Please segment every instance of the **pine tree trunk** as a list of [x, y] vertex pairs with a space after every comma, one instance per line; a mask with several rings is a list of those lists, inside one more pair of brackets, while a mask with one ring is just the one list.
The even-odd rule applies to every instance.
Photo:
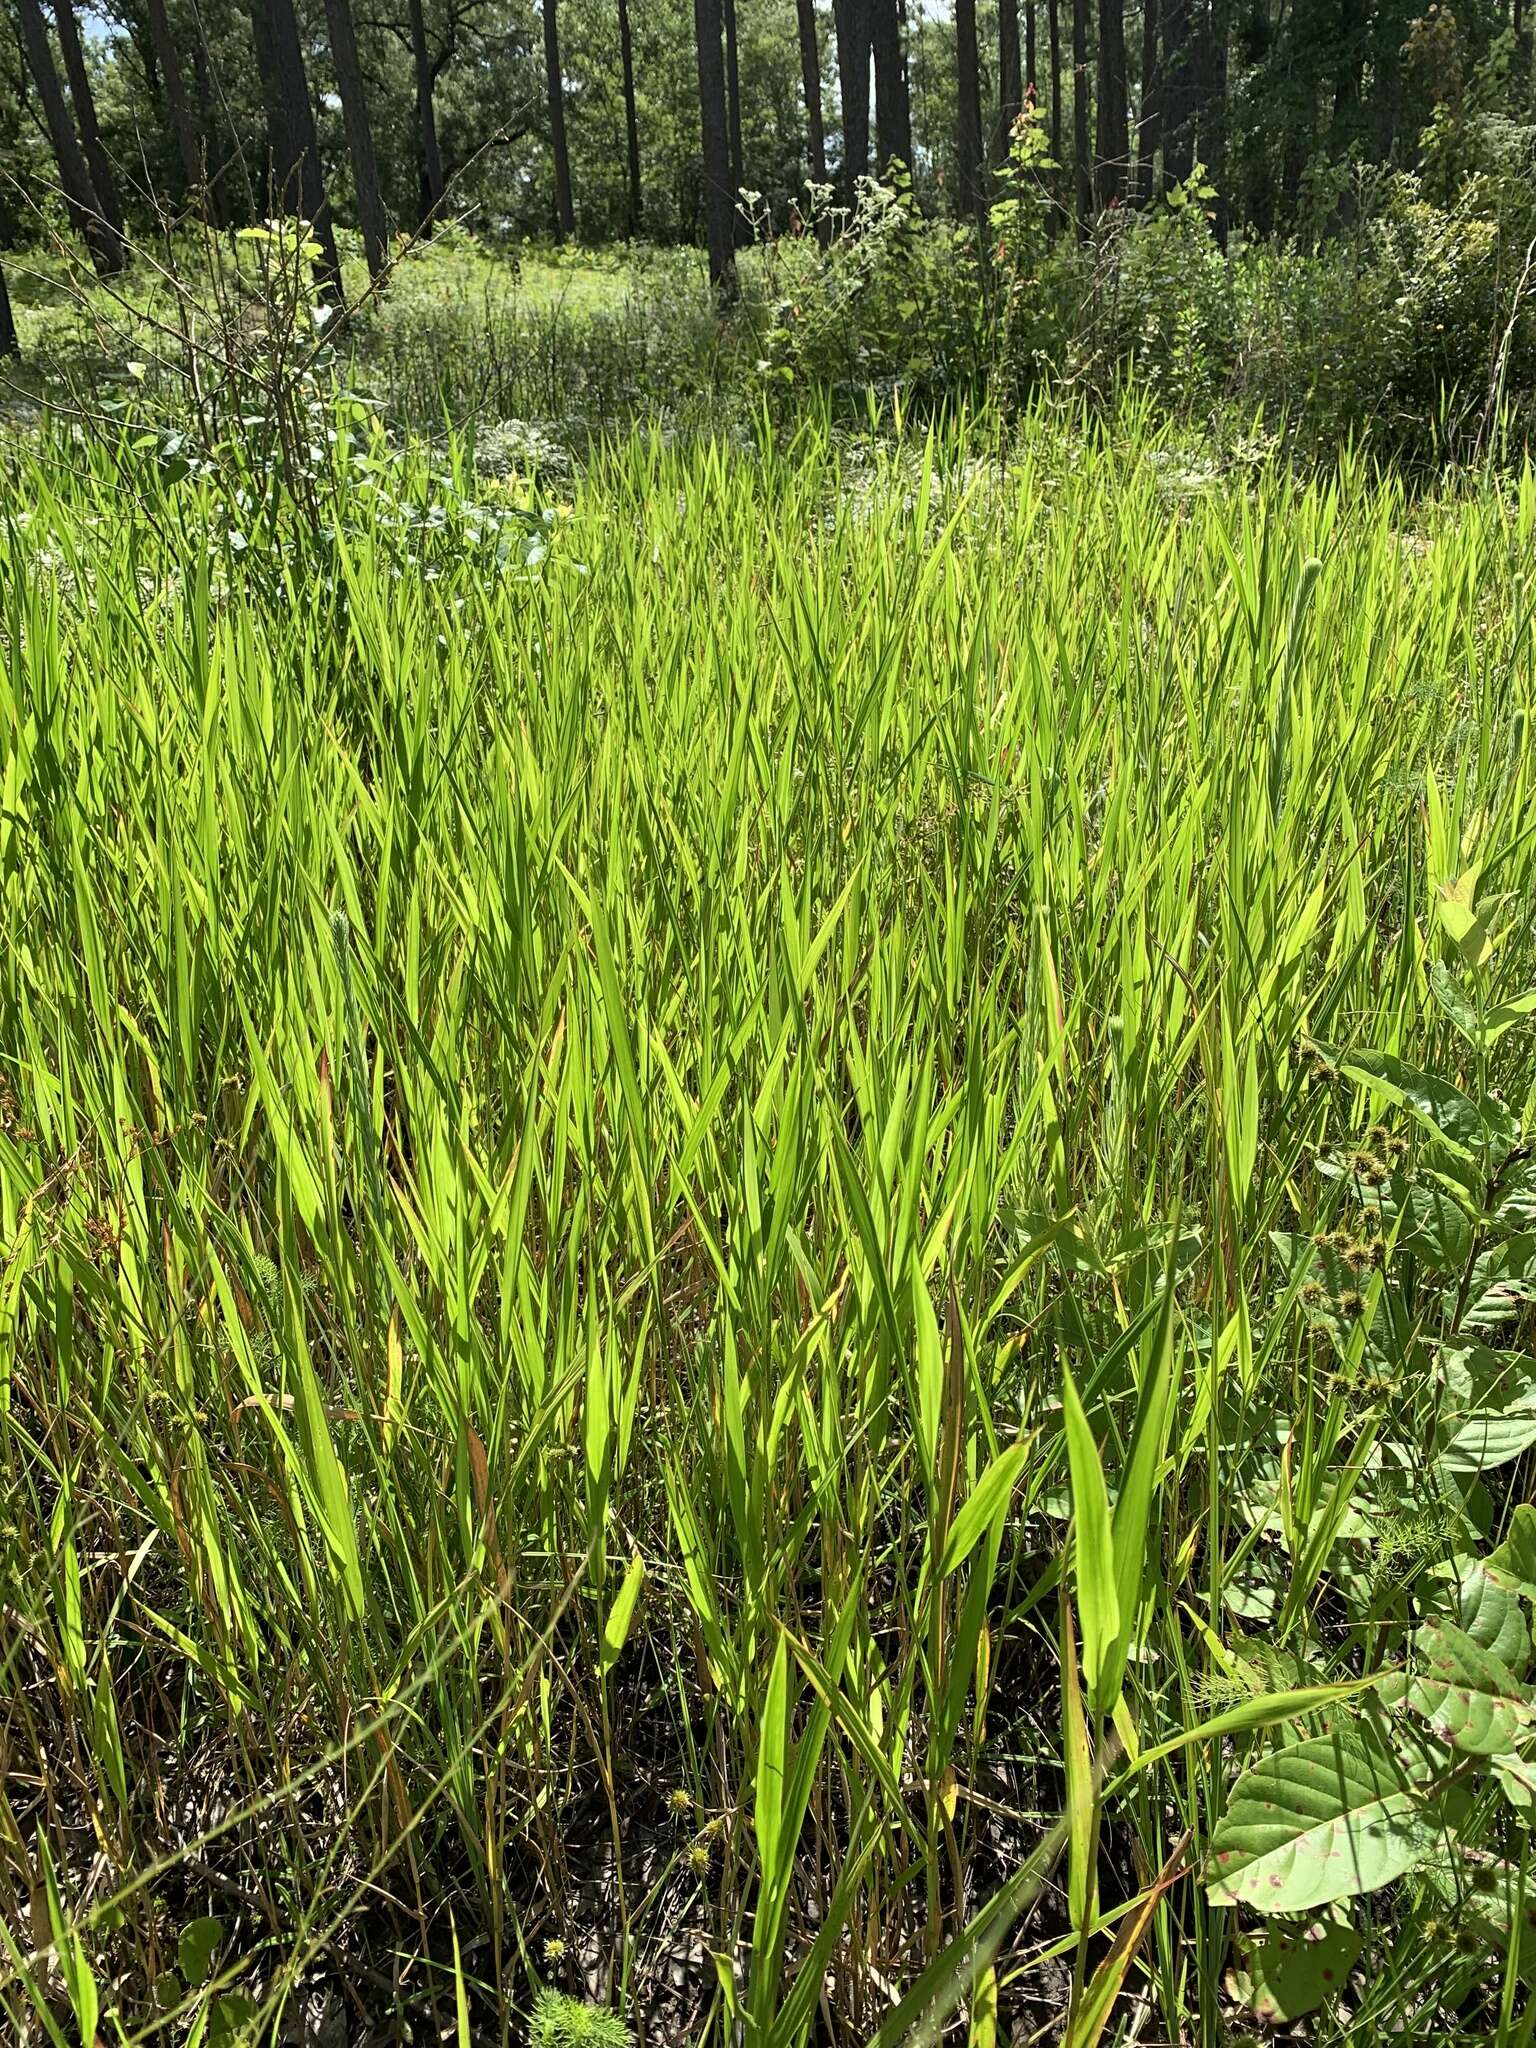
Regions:
[[1019, 0], [998, 0], [998, 77], [999, 87], [998, 134], [993, 159], [999, 162], [1006, 161], [1011, 144], [1013, 126], [1023, 107], [1023, 80], [1020, 43]]
[[1163, 187], [1166, 191], [1186, 182], [1193, 172], [1198, 64], [1196, 24], [1192, 16], [1191, 0], [1162, 0], [1163, 57]]
[[354, 179], [358, 216], [370, 275], [375, 281], [383, 274], [387, 260], [387, 229], [368, 105], [350, 0], [326, 0], [326, 15], [330, 45]]
[[1039, 95], [1037, 57], [1037, 15], [1036, 0], [1025, 0], [1024, 23], [1025, 39], [1024, 62], [1024, 80], [1025, 94], [1031, 104], [1037, 104]]
[[[1048, 0], [1047, 15], [1050, 77], [1050, 158], [1056, 167], [1053, 177], [1056, 190], [1060, 193], [1063, 161], [1063, 106], [1060, 27], [1060, 0]], [[1059, 202], [1052, 215], [1053, 224], [1058, 227], [1065, 225], [1065, 209]]]
[[725, 74], [722, 53], [723, 24], [720, 0], [694, 0], [702, 148], [705, 220], [711, 283], [722, 300], [734, 299], [736, 287]]
[[955, 0], [956, 59], [957, 63], [957, 209], [979, 215], [983, 207], [979, 52], [975, 0]]
[[21, 352], [13, 312], [3, 268], [0, 266], [0, 357], [20, 358]]
[[803, 90], [806, 108], [808, 152], [811, 179], [820, 184], [827, 183], [827, 169], [818, 35], [814, 0], [797, 0], [797, 20]]
[[1224, 250], [1228, 239], [1229, 210], [1227, 195], [1226, 137], [1229, 57], [1227, 0], [1210, 0], [1210, 9], [1204, 45], [1199, 120], [1201, 153], [1216, 196], [1213, 207], [1213, 228], [1218, 245]]
[[628, 0], [618, 0], [622, 82], [625, 112], [627, 169], [626, 236], [632, 240], [640, 233], [643, 219], [643, 199], [637, 105], [635, 88], [632, 39]]
[[422, 0], [409, 0], [408, 11], [415, 93], [416, 135], [419, 176], [419, 228], [435, 221], [447, 192], [435, 120], [435, 81], [429, 53]]
[[307, 222], [321, 253], [317, 268], [323, 292], [340, 294], [341, 278], [298, 26], [292, 0], [253, 0], [253, 38], [258, 64], [264, 68], [271, 127], [269, 137], [275, 204], [280, 211], [299, 213]]
[[1124, 194], [1129, 159], [1126, 55], [1124, 25], [1124, 0], [1099, 0], [1096, 188], [1098, 205], [1103, 209], [1115, 204]]
[[872, 0], [872, 37], [877, 135], [876, 168], [883, 177], [893, 161], [898, 161], [910, 172], [912, 164], [912, 140], [910, 106], [900, 0]]
[[542, 0], [543, 36], [548, 110], [554, 179], [555, 229], [557, 241], [564, 242], [575, 234], [575, 221], [564, 111], [563, 82], [559, 44], [557, 0]]
[[841, 173], [844, 202], [850, 209], [856, 204], [858, 181], [869, 173], [870, 73], [872, 50], [872, 27], [869, 0], [833, 0], [841, 103], [843, 154]]
[[1073, 87], [1075, 211], [1080, 236], [1086, 236], [1093, 208], [1093, 192], [1090, 132], [1090, 93], [1088, 21], [1089, 0], [1073, 0]]
[[742, 210], [740, 195], [745, 183], [744, 156], [742, 138], [736, 9], [735, 0], [722, 0], [722, 13], [726, 69], [728, 142], [731, 188], [733, 242], [743, 247], [750, 238], [750, 225]]
[[72, 225], [85, 241], [98, 274], [106, 276], [120, 273], [127, 263], [122, 241], [102, 211], [81, 144], [72, 122], [54, 62], [46, 25], [38, 0], [16, 0], [28, 66], [36, 86]]
[[116, 235], [121, 238], [125, 229], [111, 163], [103, 144], [78, 25], [70, 0], [52, 0], [58, 38], [78, 130], [94, 188], [103, 213]]
[[1142, 85], [1137, 147], [1137, 199], [1142, 206], [1150, 203], [1156, 192], [1155, 162], [1160, 142], [1162, 83], [1159, 53], [1159, 0], [1144, 0], [1142, 51]]
[[199, 193], [203, 185], [206, 168], [177, 47], [171, 29], [164, 0], [146, 0], [149, 33], [163, 85], [166, 102], [190, 199]]

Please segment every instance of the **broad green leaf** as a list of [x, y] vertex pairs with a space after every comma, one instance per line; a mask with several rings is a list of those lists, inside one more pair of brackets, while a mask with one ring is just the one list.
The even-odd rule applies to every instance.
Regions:
[[1516, 1317], [1536, 1290], [1536, 1233], [1522, 1231], [1491, 1246], [1475, 1261], [1466, 1291], [1467, 1306], [1460, 1319], [1460, 1328], [1475, 1330], [1497, 1328]]
[[1142, 1348], [1136, 1419], [1112, 1519], [1112, 1548], [1117, 1609], [1120, 1621], [1116, 1669], [1108, 1676], [1108, 1690], [1118, 1693], [1131, 1633], [1139, 1611], [1147, 1564], [1155, 1543], [1157, 1479], [1167, 1445], [1174, 1381], [1174, 1292], [1179, 1233], [1176, 1225], [1171, 1231], [1159, 1314]]
[[947, 1577], [967, 1559], [985, 1532], [1006, 1509], [1032, 1447], [1032, 1440], [1013, 1444], [993, 1460], [955, 1516], [946, 1538], [940, 1564], [940, 1579]]
[[260, 2010], [248, 1995], [237, 1991], [228, 1991], [215, 1998], [209, 2009], [207, 2026], [204, 2038], [205, 2048], [253, 2048]]
[[1491, 1216], [1494, 1227], [1501, 1230], [1528, 1230], [1536, 1226], [1536, 1157], [1521, 1157], [1508, 1163], [1499, 1176]]
[[1474, 1158], [1489, 1139], [1488, 1127], [1477, 1104], [1453, 1084], [1415, 1068], [1391, 1054], [1368, 1049], [1341, 1057], [1342, 1070], [1354, 1079], [1372, 1087], [1379, 1094], [1407, 1109], [1421, 1124], [1464, 1158]]
[[[1492, 1756], [1514, 1749], [1535, 1718], [1516, 1677], [1500, 1660], [1451, 1623], [1428, 1623], [1416, 1632], [1413, 1644], [1415, 1669], [1401, 1684], [1402, 1703], [1429, 1723], [1435, 1734], [1466, 1754]], [[1382, 1698], [1392, 1705], [1398, 1685], [1382, 1689]]]
[[1423, 1580], [1426, 1606], [1441, 1598], [1448, 1616], [1478, 1646], [1497, 1658], [1518, 1678], [1524, 1677], [1531, 1659], [1531, 1634], [1520, 1597], [1492, 1575], [1479, 1558], [1462, 1555], [1432, 1569]]
[[1401, 1173], [1395, 1173], [1378, 1189], [1367, 1191], [1366, 1206], [1380, 1216], [1384, 1233], [1394, 1233], [1395, 1252], [1410, 1253], [1423, 1265], [1439, 1273], [1459, 1272], [1465, 1265], [1472, 1247], [1473, 1225], [1466, 1212], [1447, 1189], [1432, 1184], [1412, 1183]]
[[1502, 1541], [1483, 1561], [1486, 1572], [1498, 1584], [1529, 1599], [1536, 1600], [1536, 1506], [1521, 1502], [1514, 1510], [1508, 1529]]
[[1428, 978], [1431, 992], [1466, 1041], [1475, 1047], [1482, 1042], [1482, 1029], [1475, 1001], [1456, 982], [1443, 962], [1437, 961], [1430, 966]]
[[1527, 1871], [1522, 1894], [1520, 1866], [1494, 1855], [1461, 1850], [1423, 1869], [1421, 1880], [1448, 1915], [1460, 1942], [1470, 1937], [1480, 1943], [1485, 1954], [1504, 1962], [1518, 1914], [1520, 1937], [1517, 1967], [1522, 1979], [1529, 1982], [1536, 1973], [1536, 1892], [1531, 1871]]
[[1247, 1950], [1244, 1969], [1234, 1979], [1234, 1988], [1265, 2025], [1280, 2025], [1300, 2019], [1340, 1993], [1362, 1948], [1361, 1937], [1352, 1926], [1326, 1919], [1300, 1929], [1272, 1928]]
[[1487, 1012], [1484, 1022], [1484, 1039], [1486, 1044], [1493, 1045], [1511, 1028], [1536, 1012], [1536, 990], [1530, 990], [1517, 997], [1494, 1006]]
[[1063, 1404], [1074, 1513], [1074, 1556], [1084, 1675], [1091, 1705], [1098, 1713], [1113, 1703], [1103, 1696], [1112, 1678], [1118, 1682], [1114, 1668], [1121, 1620], [1117, 1595], [1107, 1486], [1097, 1447], [1069, 1369], [1063, 1366]]
[[224, 1938], [225, 1926], [220, 1918], [210, 1916], [193, 1920], [183, 1928], [178, 1939], [177, 1960], [181, 1976], [189, 1986], [197, 1986], [205, 1982], [210, 1972], [215, 1954]]
[[1447, 1345], [1443, 1353], [1448, 1389], [1447, 1409], [1440, 1426], [1446, 1443], [1442, 1456], [1447, 1466], [1459, 1475], [1476, 1474], [1508, 1462], [1536, 1443], [1536, 1361], [1520, 1353], [1493, 1351], [1472, 1341]]
[[1214, 1830], [1207, 1870], [1207, 1892], [1215, 1904], [1244, 1904], [1266, 1913], [1296, 1913], [1383, 1887], [1439, 1852], [1444, 1830], [1422, 1788], [1423, 1769], [1412, 1770], [1370, 1722], [1355, 1728], [1297, 1742], [1262, 1760], [1240, 1777]]
[[600, 1655], [600, 1668], [605, 1671], [611, 1669], [621, 1653], [627, 1640], [639, 1596], [646, 1574], [643, 1558], [637, 1551], [633, 1556], [605, 1620]]
[[777, 1642], [764, 1701], [760, 1730], [754, 1813], [756, 1839], [764, 1885], [775, 1888], [781, 1880], [782, 1829], [786, 1779], [789, 1762], [788, 1656], [786, 1639], [781, 1633]]

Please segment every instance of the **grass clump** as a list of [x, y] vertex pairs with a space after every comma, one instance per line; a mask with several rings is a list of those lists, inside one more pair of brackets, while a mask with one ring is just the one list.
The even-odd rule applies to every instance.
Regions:
[[[1142, 413], [1095, 425], [1042, 405], [1006, 436], [975, 420], [870, 447], [811, 426], [746, 444], [614, 439], [504, 546], [463, 449], [450, 454], [456, 511], [435, 518], [428, 474], [337, 454], [316, 520], [235, 530], [221, 477], [90, 435], [13, 451], [0, 553], [0, 1857], [0, 1997], [12, 2038], [249, 2024], [264, 2039], [327, 1999], [358, 2032], [513, 2043], [529, 2028], [530, 1958], [558, 1955], [642, 2041], [897, 2042], [924, 2006], [1024, 2033], [1144, 2009], [1147, 2036], [1219, 2044], [1246, 2025], [1233, 1984], [1311, 2008], [1318, 2040], [1511, 2038], [1525, 1995], [1511, 1967], [1529, 1795], [1533, 1232], [1531, 563], [1536, 479], [1478, 476], [1422, 498], [1352, 458], [1307, 481], [1273, 458], [1192, 475]], [[1335, 1813], [1374, 1889], [1352, 1909], [1297, 1849], [1274, 1931], [1252, 1821], [1334, 1735], [1412, 1827]], [[1452, 1839], [1446, 1883], [1491, 1871], [1468, 1956], [1402, 1849]], [[1313, 1924], [1351, 1911], [1342, 1975], [1310, 1971]], [[176, 1963], [182, 1933], [218, 1921], [197, 1971]]]
[[529, 2027], [530, 2048], [632, 2048], [634, 2036], [615, 2013], [547, 1987], [538, 1992], [531, 2011]]

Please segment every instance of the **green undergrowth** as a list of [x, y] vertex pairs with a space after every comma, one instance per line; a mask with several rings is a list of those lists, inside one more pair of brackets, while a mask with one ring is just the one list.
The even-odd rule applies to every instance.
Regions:
[[743, 444], [610, 441], [553, 503], [340, 441], [305, 505], [238, 514], [219, 466], [79, 433], [11, 450], [0, 566], [0, 1995], [14, 2039], [280, 2041], [332, 2014], [353, 2039], [804, 2043], [1050, 2037], [1227, 2042], [1300, 2014], [1317, 2042], [1529, 2040], [1531, 1534], [1533, 1190], [1531, 604], [1536, 475], [1471, 478], [1424, 497], [1351, 458], [1307, 481], [1272, 459], [1202, 468], [1138, 414], [1094, 428], [1041, 408], [1006, 440], [975, 425], [859, 450], [812, 428]]

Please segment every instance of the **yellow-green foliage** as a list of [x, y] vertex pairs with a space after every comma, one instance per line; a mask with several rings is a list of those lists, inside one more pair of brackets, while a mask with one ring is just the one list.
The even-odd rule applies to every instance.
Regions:
[[[517, 2039], [527, 1957], [549, 1939], [609, 1970], [616, 2005], [682, 1981], [684, 2038], [804, 2041], [822, 2003], [859, 2040], [1045, 1835], [1098, 1740], [1169, 1741], [1248, 1689], [1241, 1658], [1269, 1562], [1290, 1647], [1348, 1678], [1387, 1625], [1311, 1638], [1310, 1601], [1283, 1596], [1366, 1414], [1321, 1324], [1290, 1314], [1272, 1231], [1307, 1231], [1335, 1197], [1315, 1162], [1371, 1123], [1363, 1090], [1303, 1053], [1313, 1039], [1458, 1070], [1455, 1043], [1428, 996], [1424, 792], [1436, 775], [1439, 836], [1529, 904], [1531, 476], [1421, 502], [1349, 465], [1327, 482], [1196, 466], [1134, 417], [1100, 433], [1042, 411], [1005, 445], [977, 431], [840, 454], [815, 432], [739, 450], [626, 441], [575, 482], [542, 565], [431, 545], [344, 482], [332, 531], [250, 561], [195, 475], [168, 484], [88, 443], [43, 448], [11, 470], [0, 554], [0, 1757], [0, 2000], [147, 2015], [239, 1991], [273, 2017], [315, 1970], [387, 2004], [391, 1969], [452, 2039], [450, 1913], [480, 2040]], [[1119, 1634], [1091, 1697], [1061, 1684], [1068, 1491], [1062, 1366], [1117, 1505], [1102, 1567]], [[1189, 1825], [1198, 1851], [1226, 1768], [1220, 1742], [1178, 1750], [1103, 1809], [1127, 1883], [1151, 1881]], [[1175, 2039], [1188, 1975], [1217, 1984], [1229, 1917], [1175, 1884], [1157, 1904], [1139, 1982]], [[177, 1928], [217, 1912], [225, 1934], [207, 1984], [170, 1977]], [[1532, 1075], [1525, 1028], [1501, 1037], [1487, 1077], [1521, 1107]], [[1536, 980], [1528, 918], [1503, 943], [1505, 992]], [[1028, 1943], [1070, 1939], [1051, 1891]], [[1073, 1911], [1095, 1895], [1076, 1818]]]

